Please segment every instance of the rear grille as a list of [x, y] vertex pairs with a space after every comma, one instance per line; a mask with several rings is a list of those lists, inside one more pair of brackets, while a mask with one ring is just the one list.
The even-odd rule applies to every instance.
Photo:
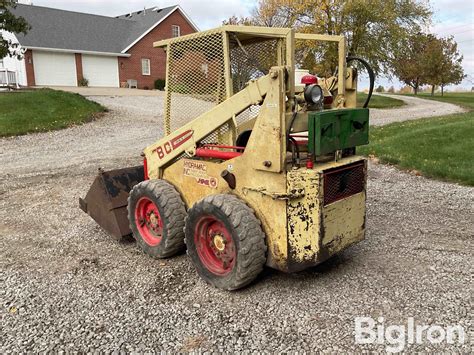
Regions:
[[324, 206], [329, 204], [360, 192], [364, 190], [365, 180], [365, 165], [363, 160], [362, 162], [357, 162], [350, 165], [332, 169], [324, 172], [323, 174], [324, 186]]

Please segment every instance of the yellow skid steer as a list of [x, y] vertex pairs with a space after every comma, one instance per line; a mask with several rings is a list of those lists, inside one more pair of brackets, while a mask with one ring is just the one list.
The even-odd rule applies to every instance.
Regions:
[[[246, 286], [256, 278], [265, 265], [286, 272], [294, 272], [316, 265], [364, 238], [367, 165], [365, 159], [356, 155], [356, 147], [368, 143], [369, 113], [367, 106], [373, 88], [374, 78], [369, 65], [361, 58], [346, 58], [346, 40], [340, 36], [295, 33], [292, 29], [243, 26], [225, 26], [215, 29], [157, 42], [153, 45], [165, 49], [167, 57], [164, 121], [166, 136], [143, 150], [144, 162], [142, 166], [99, 173], [86, 197], [80, 200], [80, 206], [116, 239], [131, 234], [145, 253], [156, 258], [170, 257], [185, 249], [202, 279], [219, 288], [233, 290]], [[306, 47], [313, 48], [319, 43], [326, 43], [338, 49], [338, 71], [333, 77], [322, 77], [298, 67], [298, 56]], [[371, 81], [369, 97], [363, 108], [356, 108], [357, 70], [349, 65], [352, 61], [368, 69]]]

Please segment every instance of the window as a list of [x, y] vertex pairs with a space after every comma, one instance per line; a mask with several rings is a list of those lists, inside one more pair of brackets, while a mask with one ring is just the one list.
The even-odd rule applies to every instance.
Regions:
[[150, 63], [150, 59], [142, 58], [142, 75], [151, 75]]
[[3, 58], [0, 58], [0, 68], [3, 68], [4, 67], [4, 63]]
[[172, 25], [172, 37], [179, 37], [180, 35], [180, 26], [176, 25]]
[[209, 67], [208, 69], [208, 63], [203, 63], [201, 66], [201, 70], [204, 74], [207, 79], [208, 77], [208, 73], [209, 69], [208, 71]]

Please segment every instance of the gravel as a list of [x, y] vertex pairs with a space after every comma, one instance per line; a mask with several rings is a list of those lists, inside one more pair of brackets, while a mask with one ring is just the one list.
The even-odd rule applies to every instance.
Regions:
[[371, 109], [370, 112], [371, 125], [379, 126], [391, 123], [429, 117], [442, 116], [457, 113], [466, 112], [466, 109], [453, 104], [407, 96], [398, 95], [376, 94], [381, 96], [392, 97], [404, 101], [406, 105], [396, 108], [388, 109]]
[[[85, 194], [95, 175], [97, 166], [109, 168], [125, 166], [138, 162], [141, 149], [161, 135], [160, 117], [161, 97], [152, 97], [100, 97], [94, 98], [112, 109], [105, 119], [66, 130], [0, 140], [0, 221], [0, 353], [59, 351], [91, 352], [132, 351], [258, 351], [277, 352], [301, 350], [332, 353], [341, 352], [385, 351], [385, 344], [359, 345], [354, 343], [354, 318], [358, 316], [385, 317], [385, 324], [406, 324], [408, 317], [414, 317], [417, 324], [462, 325], [468, 334], [472, 329], [472, 293], [474, 209], [474, 188], [430, 180], [371, 162], [369, 169], [366, 240], [320, 266], [292, 275], [266, 269], [253, 286], [237, 292], [223, 292], [202, 283], [185, 255], [158, 261], [147, 257], [132, 243], [116, 243], [78, 208], [77, 198]], [[473, 344], [468, 341], [463, 344], [421, 344], [408, 346], [407, 351], [453, 352], [470, 353]]]

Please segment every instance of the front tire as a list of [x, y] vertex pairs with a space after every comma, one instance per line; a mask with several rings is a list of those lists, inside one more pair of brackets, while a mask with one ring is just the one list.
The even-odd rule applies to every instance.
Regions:
[[185, 237], [188, 253], [199, 275], [207, 282], [218, 288], [228, 290], [234, 290], [244, 287], [253, 281], [263, 269], [266, 259], [266, 252], [265, 235], [261, 227], [261, 223], [250, 208], [242, 201], [235, 196], [226, 194], [211, 195], [197, 202], [188, 212], [185, 224]]
[[134, 186], [129, 195], [128, 202], [128, 218], [133, 235], [141, 249], [147, 254], [155, 258], [166, 258], [174, 255], [184, 249], [184, 221], [186, 217], [186, 211], [185, 206], [178, 191], [169, 183], [163, 180], [146, 180]]

